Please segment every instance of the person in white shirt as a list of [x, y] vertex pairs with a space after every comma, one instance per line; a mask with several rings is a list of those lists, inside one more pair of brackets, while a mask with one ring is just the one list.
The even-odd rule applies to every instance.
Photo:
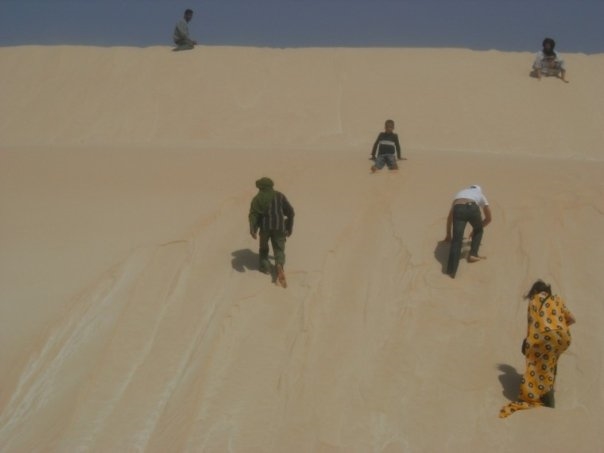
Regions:
[[[464, 232], [467, 223], [469, 222], [473, 229], [471, 235], [471, 248], [468, 257], [468, 262], [478, 262], [481, 258], [478, 253], [483, 234], [483, 228], [491, 222], [492, 217], [488, 202], [482, 191], [481, 187], [477, 185], [472, 185], [458, 192], [455, 196], [447, 218], [446, 233], [445, 241], [450, 243], [450, 248], [447, 269], [447, 273], [453, 278], [455, 278], [459, 263]], [[484, 219], [482, 218], [481, 207], [484, 212]]]
[[532, 75], [540, 80], [542, 76], [551, 76], [558, 77], [567, 84], [568, 82], [566, 79], [566, 70], [564, 62], [560, 54], [554, 51], [555, 45], [555, 41], [551, 38], [544, 38], [542, 45], [542, 50], [538, 52], [535, 56]]

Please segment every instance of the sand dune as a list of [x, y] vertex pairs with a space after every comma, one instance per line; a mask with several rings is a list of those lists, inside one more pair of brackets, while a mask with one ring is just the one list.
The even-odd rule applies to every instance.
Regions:
[[0, 129], [4, 145], [80, 145], [135, 144], [258, 147], [365, 147], [386, 116], [395, 118], [409, 148], [416, 150], [447, 150], [564, 157], [600, 158], [598, 146], [603, 140], [601, 75], [604, 71], [604, 59], [600, 56], [566, 55], [571, 83], [564, 87], [557, 81], [537, 82], [527, 76], [533, 56], [527, 53], [475, 52], [466, 50], [334, 49], [273, 50], [269, 49], [201, 48], [192, 53], [173, 53], [164, 48], [132, 49], [112, 48], [100, 49], [65, 47], [20, 47], [0, 49], [4, 69], [2, 79], [4, 121]]
[[[604, 439], [600, 426], [604, 417], [602, 267], [604, 260], [604, 134], [603, 56], [566, 55], [570, 83], [528, 78], [531, 54], [427, 49], [305, 49], [201, 48], [189, 53], [173, 53], [168, 48], [0, 47], [0, 231], [2, 255], [0, 267], [0, 451], [414, 452], [435, 451], [601, 451]], [[498, 420], [498, 409], [515, 395], [524, 361], [518, 350], [525, 331], [525, 290], [538, 276], [551, 282], [577, 317], [572, 345], [559, 364], [556, 410], [536, 409]], [[246, 217], [256, 178], [270, 175], [296, 208], [296, 226], [287, 248], [289, 288], [279, 288], [257, 270], [256, 245], [247, 233]], [[481, 250], [489, 259], [476, 264], [462, 263], [455, 281], [441, 273], [448, 249], [442, 243], [448, 206], [455, 191], [470, 183], [481, 183], [491, 203], [495, 220], [486, 230]], [[385, 118], [395, 118], [407, 158], [398, 174], [369, 174], [368, 151]]]

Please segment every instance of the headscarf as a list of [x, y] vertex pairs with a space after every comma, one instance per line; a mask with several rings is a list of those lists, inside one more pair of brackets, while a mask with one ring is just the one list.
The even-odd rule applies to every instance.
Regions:
[[261, 190], [269, 189], [273, 189], [274, 183], [270, 178], [266, 177], [262, 177], [255, 182], [256, 187]]
[[[556, 54], [554, 51], [555, 45], [555, 41], [551, 38], [545, 38], [542, 43], [543, 53], [546, 56], [555, 56]], [[546, 44], [549, 44], [549, 49], [546, 49]]]
[[258, 179], [255, 184], [259, 191], [252, 201], [251, 206], [251, 213], [262, 215], [266, 213], [275, 195], [274, 187], [274, 183], [269, 177], [263, 177]]

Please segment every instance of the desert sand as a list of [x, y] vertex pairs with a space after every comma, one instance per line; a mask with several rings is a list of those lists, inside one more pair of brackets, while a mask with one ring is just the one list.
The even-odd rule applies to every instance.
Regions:
[[[277, 49], [205, 47], [177, 54], [168, 48], [0, 47], [0, 451], [7, 452], [173, 452], [369, 452], [566, 451], [599, 452], [604, 448], [604, 304], [604, 239], [604, 55], [565, 54], [570, 83], [529, 78], [532, 54], [454, 49]], [[550, 282], [577, 318], [571, 346], [559, 363], [555, 409], [537, 408], [499, 420], [498, 409], [515, 397], [525, 361], [519, 349], [526, 330], [525, 293], [537, 277]], [[280, 288], [257, 270], [257, 243], [248, 235], [247, 216], [256, 178], [269, 175], [297, 209], [294, 233], [287, 244], [288, 289]], [[462, 260], [456, 280], [442, 273], [448, 250], [442, 242], [450, 201], [459, 188], [480, 183], [490, 201], [494, 220], [486, 229], [480, 252], [489, 258], [473, 265]], [[406, 158], [399, 171], [370, 174], [369, 150], [387, 117], [395, 120]]]

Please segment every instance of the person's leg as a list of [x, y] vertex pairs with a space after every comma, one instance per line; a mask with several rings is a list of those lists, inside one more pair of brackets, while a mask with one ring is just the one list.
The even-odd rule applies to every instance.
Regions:
[[194, 46], [190, 41], [183, 39], [175, 41], [176, 48], [174, 50], [180, 51], [181, 50], [190, 50], [194, 48]]
[[468, 207], [468, 220], [471, 225], [473, 229], [472, 235], [471, 246], [469, 257], [470, 260], [471, 257], [478, 258], [478, 250], [480, 246], [483, 234], [484, 228], [482, 224], [482, 217], [480, 212], [480, 208], [476, 205], [471, 205], [473, 206]]
[[465, 205], [457, 205], [453, 207], [453, 231], [448, 260], [447, 272], [453, 279], [455, 276], [458, 268], [462, 245], [463, 235], [467, 221], [467, 220], [464, 214]]
[[390, 170], [397, 170], [398, 168], [397, 161], [396, 163], [396, 158], [394, 154], [390, 155], [385, 155], [385, 160], [387, 165]]
[[285, 246], [286, 238], [285, 233], [278, 231], [274, 231], [271, 235], [271, 241], [275, 258], [276, 269], [277, 275], [277, 279], [280, 285], [285, 288], [287, 287], [286, 277], [284, 272], [285, 256]]
[[537, 79], [541, 79], [543, 74], [543, 72], [542, 68], [536, 68], [535, 71], [535, 75]]
[[273, 231], [270, 236], [271, 240], [271, 244], [273, 249], [273, 253], [275, 258], [275, 264], [283, 268], [285, 263], [285, 247], [286, 237], [284, 233], [279, 231]]
[[557, 375], [557, 363], [561, 354], [567, 350], [570, 345], [570, 335], [568, 331], [556, 331], [544, 335], [544, 339], [548, 341], [549, 347], [546, 344], [546, 353], [550, 356], [547, 364], [549, 373], [551, 377], [551, 388], [541, 396], [541, 401], [544, 406], [554, 408], [555, 406], [555, 383]]
[[266, 232], [260, 231], [259, 236], [259, 268], [261, 272], [266, 273], [270, 272], [270, 263], [268, 259], [269, 249], [269, 239], [270, 235]]
[[552, 388], [551, 390], [544, 394], [540, 397], [540, 401], [544, 407], [555, 408], [555, 400], [554, 389]]
[[566, 71], [562, 63], [558, 63], [559, 77], [562, 81], [567, 82], [566, 77]]
[[374, 172], [383, 168], [386, 162], [385, 163], [385, 159], [384, 155], [378, 155], [375, 160], [374, 165], [371, 167], [371, 171]]
[[[526, 360], [526, 370], [521, 381], [518, 401], [526, 403], [520, 408], [526, 408], [538, 406], [543, 404], [542, 398], [549, 393], [553, 388], [551, 369], [551, 359], [548, 357], [546, 347], [547, 343], [540, 335], [539, 338], [531, 338], [531, 344], [527, 351]], [[544, 399], [548, 399], [547, 395]]]
[[544, 371], [542, 358], [543, 355], [542, 346], [539, 342], [531, 344], [527, 351], [526, 360], [526, 369], [521, 382], [518, 400], [507, 404], [500, 410], [499, 417], [504, 419], [517, 411], [542, 406], [541, 396], [549, 390], [546, 386], [547, 378]]

